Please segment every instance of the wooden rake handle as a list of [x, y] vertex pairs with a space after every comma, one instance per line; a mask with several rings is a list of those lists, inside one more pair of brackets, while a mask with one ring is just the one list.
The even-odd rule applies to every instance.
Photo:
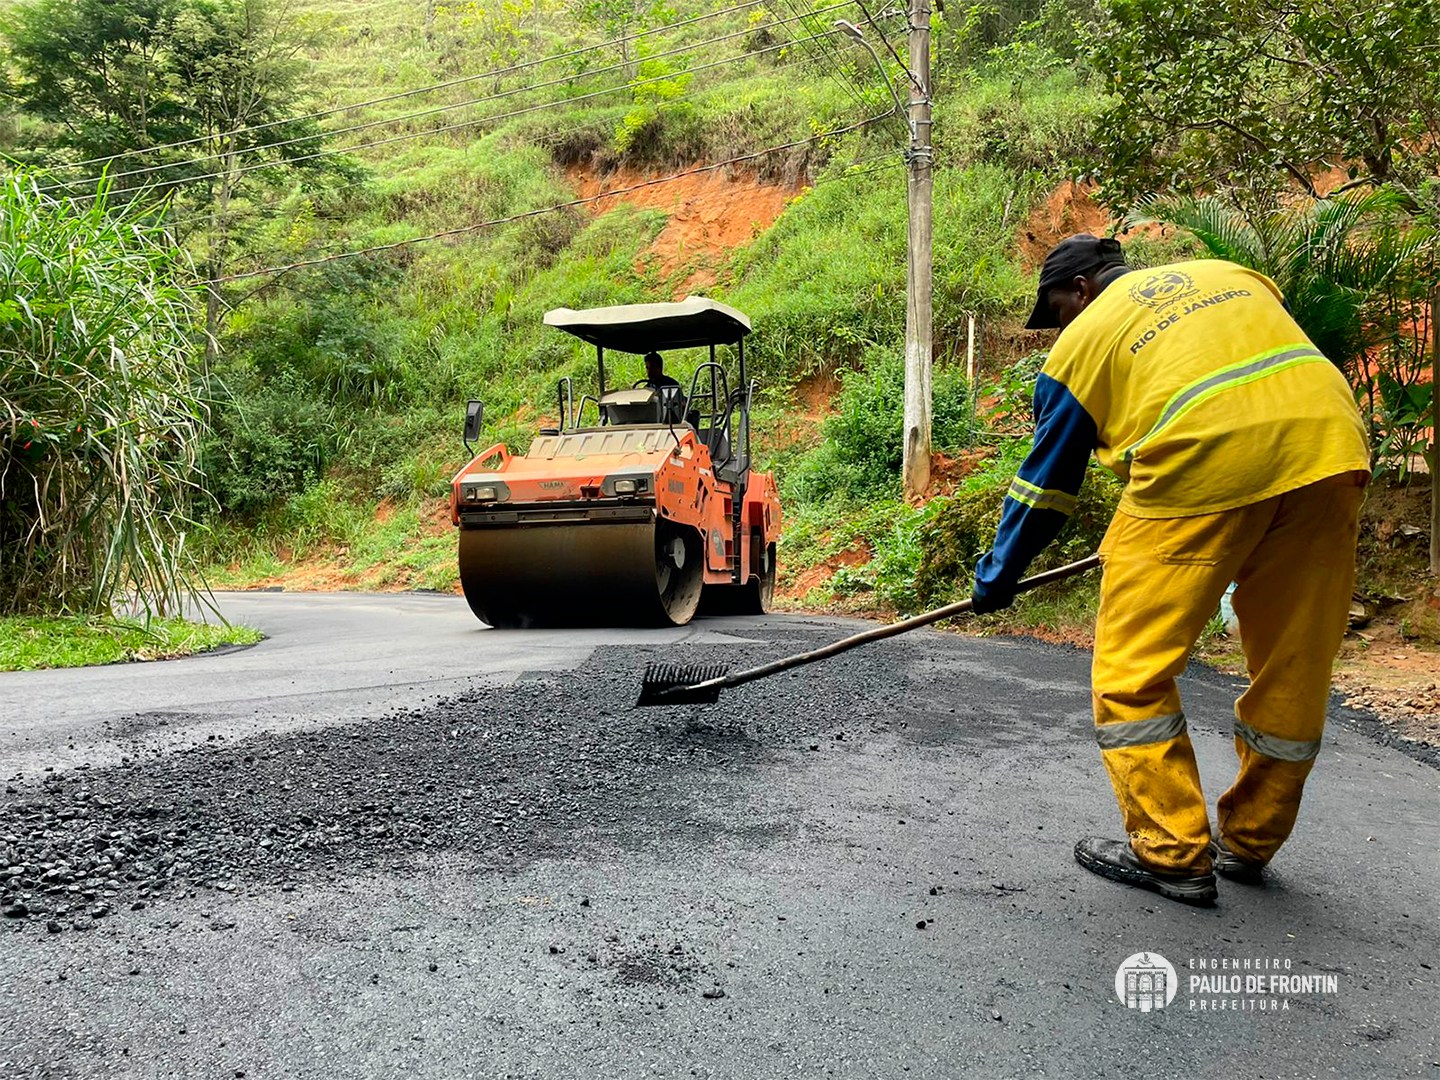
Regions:
[[[696, 690], [731, 687], [799, 666], [827, 658], [869, 642], [891, 637], [971, 611], [972, 599], [966, 599], [893, 623], [867, 630], [811, 651], [790, 656], [756, 667], [697, 684], [689, 689]], [[1100, 555], [1092, 555], [1087, 558], [1040, 573], [1018, 582], [1015, 589], [1016, 595], [1087, 572], [1101, 565]]]

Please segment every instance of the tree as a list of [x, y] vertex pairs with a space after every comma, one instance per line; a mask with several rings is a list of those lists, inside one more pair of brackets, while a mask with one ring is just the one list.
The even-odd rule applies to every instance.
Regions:
[[[488, 0], [483, 3], [470, 0], [460, 2], [432, 3], [427, 10], [427, 37], [432, 37], [436, 30], [459, 30], [455, 44], [463, 50], [467, 64], [499, 70], [514, 66], [524, 54], [525, 37], [523, 27], [525, 20], [535, 12], [538, 6], [536, 0]], [[498, 93], [503, 79], [497, 74], [493, 83], [493, 92]]]
[[0, 613], [108, 613], [116, 599], [132, 600], [159, 614], [173, 613], [186, 595], [194, 596], [194, 565], [187, 543], [192, 498], [198, 493], [196, 458], [205, 412], [189, 368], [197, 337], [195, 296], [179, 282], [190, 275], [183, 256], [141, 202], [110, 208], [105, 190], [84, 207], [48, 196], [23, 174], [0, 180]]
[[[628, 38], [649, 27], [672, 21], [678, 16], [667, 0], [574, 0], [573, 13], [578, 22], [601, 32], [606, 39]], [[622, 62], [628, 66], [635, 58], [634, 43], [628, 40], [620, 40], [619, 51]]]
[[[132, 189], [156, 187], [166, 190], [217, 171], [216, 162], [232, 151], [283, 164], [314, 154], [323, 133], [313, 120], [291, 120], [310, 92], [310, 69], [304, 53], [319, 46], [318, 32], [293, 12], [288, 0], [141, 0], [121, 5], [109, 0], [29, 0], [14, 7], [0, 25], [10, 49], [11, 78], [0, 82], [0, 91], [26, 113], [49, 123], [37, 132], [30, 156], [35, 164], [61, 169], [69, 162], [125, 156], [113, 166], [112, 200]], [[93, 188], [94, 165], [86, 164], [82, 176], [70, 179], [65, 190], [78, 193]]]
[[1092, 165], [1108, 202], [1125, 208], [1150, 191], [1205, 192], [1231, 186], [1245, 198], [1289, 182], [1316, 197], [1316, 173], [1334, 166], [1361, 182], [1398, 184], [1417, 194], [1432, 181], [1440, 164], [1440, 46], [1434, 31], [1440, 20], [1440, 0], [1220, 0], [1212, 5], [1183, 0], [1106, 0], [1106, 17], [1097, 31], [1091, 59], [1109, 91], [1109, 103], [1098, 118]]
[[[58, 171], [56, 190], [87, 200], [99, 182], [96, 159], [122, 155], [110, 165], [112, 207], [144, 192], [146, 204], [158, 209], [157, 194], [168, 195], [183, 238], [195, 233], [207, 279], [223, 277], [235, 243], [231, 203], [247, 191], [284, 189], [301, 176], [354, 175], [353, 164], [324, 152], [324, 133], [313, 118], [293, 119], [310, 93], [311, 68], [305, 54], [318, 46], [317, 30], [294, 12], [289, 0], [142, 0], [121, 5], [107, 0], [30, 0], [17, 6], [0, 28], [11, 45], [14, 80], [7, 91], [21, 109], [48, 122], [29, 158]], [[212, 290], [207, 307], [207, 330], [214, 336], [223, 302], [219, 290]], [[62, 171], [66, 162], [85, 162], [76, 176]]]
[[[204, 237], [206, 277], [213, 281], [227, 272], [233, 239], [230, 211], [233, 200], [246, 188], [283, 188], [298, 176], [353, 175], [358, 171], [344, 159], [324, 155], [323, 132], [312, 118], [291, 119], [309, 92], [310, 66], [304, 54], [318, 45], [317, 33], [293, 16], [287, 0], [186, 0], [171, 24], [169, 61], [201, 141], [189, 151], [204, 150], [185, 166], [196, 181], [187, 185], [187, 200], [210, 212]], [[211, 357], [224, 301], [219, 286], [209, 287], [206, 302], [207, 360]]]
[[622, 155], [642, 156], [655, 149], [655, 144], [668, 123], [682, 122], [693, 116], [694, 106], [684, 96], [694, 76], [683, 70], [688, 58], [681, 57], [673, 61], [662, 59], [643, 59], [638, 62], [632, 85], [632, 107], [617, 125], [614, 137], [615, 150]]
[[[23, 110], [56, 125], [49, 143], [76, 161], [186, 138], [193, 130], [183, 114], [182, 102], [166, 88], [165, 40], [180, 0], [136, 0], [122, 5], [100, 0], [32, 0], [14, 7], [0, 24], [0, 32], [9, 44], [13, 76], [2, 88]], [[66, 160], [63, 153], [53, 159]]]
[[1073, 63], [1079, 54], [1079, 46], [1088, 39], [1096, 21], [1096, 0], [962, 0], [944, 4], [943, 18], [952, 35], [946, 54], [939, 59], [956, 75], [962, 77], [965, 69], [988, 63], [1002, 70], [1009, 69], [1018, 54], [1040, 53], [1057, 62]]

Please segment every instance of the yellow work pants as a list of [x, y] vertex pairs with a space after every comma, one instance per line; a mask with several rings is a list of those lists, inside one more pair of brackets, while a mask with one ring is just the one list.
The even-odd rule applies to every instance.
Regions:
[[1179, 518], [1147, 519], [1117, 513], [1100, 548], [1104, 571], [1093, 664], [1093, 698], [1097, 737], [1134, 851], [1146, 863], [1167, 871], [1208, 871], [1209, 818], [1175, 680], [1231, 580], [1236, 583], [1233, 601], [1251, 684], [1235, 706], [1235, 746], [1239, 759], [1239, 775], [1218, 803], [1218, 829], [1223, 842], [1240, 857], [1267, 863], [1293, 829], [1305, 780], [1318, 753], [1330, 687], [1332, 663], [1345, 632], [1352, 590], [1358, 520], [1366, 474], [1348, 472], [1261, 502], [1218, 513]]

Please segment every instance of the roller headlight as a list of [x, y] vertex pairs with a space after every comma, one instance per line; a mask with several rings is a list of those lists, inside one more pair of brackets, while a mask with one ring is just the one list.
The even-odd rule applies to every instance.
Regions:
[[654, 488], [653, 474], [632, 472], [608, 476], [602, 481], [601, 494], [613, 497], [631, 498], [653, 494]]
[[466, 504], [474, 504], [489, 503], [506, 500], [509, 494], [506, 485], [498, 481], [477, 483], [462, 483], [460, 494], [461, 501]]

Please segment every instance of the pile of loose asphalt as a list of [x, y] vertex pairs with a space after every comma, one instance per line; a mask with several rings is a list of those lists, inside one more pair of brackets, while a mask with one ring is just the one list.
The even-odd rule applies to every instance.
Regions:
[[[368, 871], [404, 871], [436, 852], [468, 860], [481, 872], [518, 868], [580, 831], [619, 836], [632, 824], [686, 813], [673, 774], [740, 769], [777, 747], [819, 750], [823, 742], [907, 723], [892, 704], [904, 681], [903, 645], [860, 651], [830, 662], [822, 679], [805, 668], [726, 692], [718, 705], [636, 708], [641, 673], [656, 653], [604, 647], [578, 672], [530, 676], [508, 686], [481, 686], [428, 708], [364, 718], [345, 725], [252, 737], [226, 746], [210, 742], [155, 756], [127, 758], [117, 766], [9, 778], [0, 797], [0, 915], [12, 932], [72, 933], [203, 890], [298, 889]], [[735, 668], [775, 658], [774, 646], [726, 650]], [[714, 653], [697, 647], [667, 649], [663, 660], [682, 663], [713, 663]], [[801, 630], [783, 635], [785, 650], [810, 648], [829, 637]], [[143, 735], [147, 718], [138, 716], [116, 726], [132, 735]]]
[[[902, 727], [913, 737], [945, 737], [937, 713], [966, 710], [970, 728], [989, 719], [953, 688], [917, 699], [913, 668], [925, 651], [913, 638], [867, 648], [724, 692], [717, 706], [635, 707], [646, 662], [713, 663], [714, 653], [701, 647], [601, 648], [575, 673], [530, 675], [508, 686], [481, 686], [427, 707], [306, 730], [255, 736], [227, 745], [212, 742], [107, 766], [8, 778], [0, 799], [0, 922], [13, 932], [66, 934], [204, 890], [296, 889], [370, 871], [404, 872], [437, 853], [469, 861], [479, 873], [515, 870], [583, 833], [619, 837], [635, 824], [685, 820], [684, 786], [671, 782], [676, 774], [742, 770], [777, 748], [819, 750], [827, 742]], [[775, 633], [771, 646], [731, 646], [725, 655], [734, 670], [829, 641], [835, 631], [798, 627]], [[1346, 712], [1341, 720], [1434, 765], [1434, 748], [1401, 744], [1373, 718]], [[135, 716], [116, 727], [132, 737], [165, 720]]]

